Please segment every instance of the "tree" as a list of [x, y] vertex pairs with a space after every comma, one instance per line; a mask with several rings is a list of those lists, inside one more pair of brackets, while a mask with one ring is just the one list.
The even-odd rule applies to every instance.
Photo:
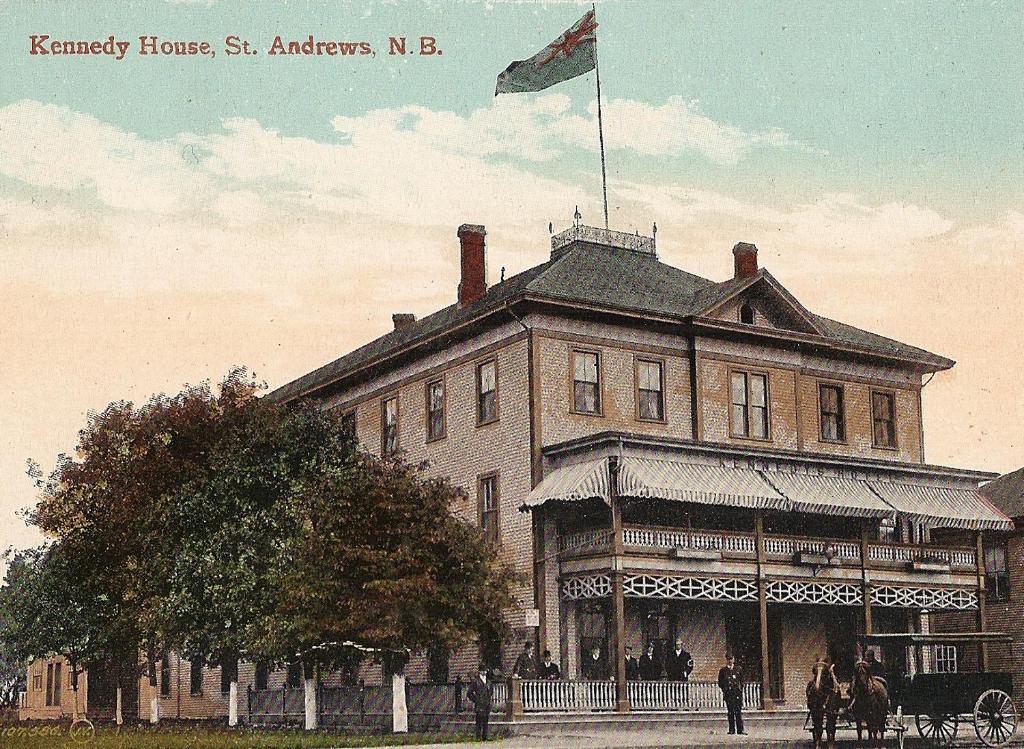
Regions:
[[76, 558], [75, 591], [98, 590], [106, 596], [109, 625], [106, 639], [120, 692], [123, 679], [136, 677], [135, 667], [123, 674], [123, 663], [135, 664], [140, 647], [149, 651], [151, 682], [155, 687], [155, 657], [164, 647], [160, 616], [184, 530], [168, 521], [182, 485], [202, 474], [224, 413], [254, 400], [258, 386], [244, 369], [233, 370], [214, 393], [208, 383], [187, 387], [177, 395], [156, 395], [140, 407], [125, 401], [114, 402], [101, 412], [90, 414], [86, 427], [80, 431], [74, 456], [61, 455], [48, 479], [38, 481], [40, 500], [28, 519], [49, 536], [56, 538], [63, 552]]
[[[26, 685], [26, 660], [17, 653], [13, 643], [7, 638], [4, 613], [0, 607], [0, 717], [7, 710], [17, 707], [19, 691], [24, 690]], [[3, 589], [0, 587], [0, 600], [3, 596]]]
[[77, 717], [79, 676], [85, 668], [108, 660], [116, 647], [118, 607], [114, 605], [104, 590], [79, 576], [82, 560], [70, 549], [59, 542], [16, 554], [11, 560], [0, 594], [0, 638], [7, 657], [23, 665], [32, 659], [60, 655], [67, 660], [70, 684], [75, 696], [73, 717]]
[[396, 669], [408, 653], [439, 647], [453, 650], [486, 628], [501, 627], [503, 610], [512, 604], [511, 587], [517, 577], [510, 566], [498, 561], [494, 552], [477, 530], [451, 512], [454, 504], [468, 499], [445, 479], [424, 479], [421, 469], [398, 459], [381, 459], [360, 451], [347, 464], [304, 476], [294, 486], [294, 512], [304, 520], [284, 551], [287, 563], [280, 566], [278, 610], [261, 627], [271, 651], [297, 644], [302, 652], [317, 652], [317, 662], [331, 664], [354, 648], [397, 656]]

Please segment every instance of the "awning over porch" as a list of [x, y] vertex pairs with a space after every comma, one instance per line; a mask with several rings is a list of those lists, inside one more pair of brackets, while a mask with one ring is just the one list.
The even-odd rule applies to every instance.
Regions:
[[598, 459], [561, 467], [550, 473], [531, 492], [524, 503], [523, 508], [537, 507], [549, 501], [578, 501], [591, 498], [600, 498], [606, 502], [610, 501], [608, 458]]
[[922, 521], [934, 528], [956, 528], [972, 530], [1013, 530], [1013, 523], [976, 490], [894, 482], [871, 481], [871, 488], [902, 514], [915, 520]]
[[800, 512], [856, 517], [883, 517], [893, 515], [894, 509], [873, 492], [866, 482], [838, 476], [826, 476], [814, 474], [771, 471], [763, 474], [791, 503], [790, 509]]
[[[624, 498], [656, 499], [763, 510], [790, 511], [851, 517], [881, 518], [897, 512], [935, 528], [959, 528], [973, 530], [1012, 530], [1013, 523], [977, 491], [966, 487], [949, 487], [781, 470], [759, 470], [738, 466], [674, 460], [659, 456], [626, 455], [618, 458], [618, 494]], [[595, 497], [610, 502], [609, 460], [608, 456], [560, 467], [550, 472], [530, 494], [522, 506], [524, 510], [539, 506], [549, 501], [578, 501]]]
[[626, 497], [667, 499], [688, 502], [760, 509], [790, 509], [787, 499], [761, 477], [760, 472], [740, 468], [625, 456], [620, 462], [619, 475], [619, 494]]

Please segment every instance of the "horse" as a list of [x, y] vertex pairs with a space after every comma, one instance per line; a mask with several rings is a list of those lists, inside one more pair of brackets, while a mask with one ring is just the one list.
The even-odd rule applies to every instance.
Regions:
[[837, 714], [839, 707], [839, 688], [833, 669], [827, 662], [820, 660], [812, 668], [812, 678], [808, 683], [806, 689], [807, 706], [811, 717], [814, 749], [823, 749], [823, 733], [827, 735], [828, 747], [835, 747]]
[[856, 721], [858, 740], [862, 737], [862, 725], [866, 727], [869, 741], [883, 742], [889, 705], [888, 690], [884, 679], [871, 674], [871, 665], [863, 660], [857, 662], [854, 667], [854, 675], [851, 691], [852, 699], [851, 710]]

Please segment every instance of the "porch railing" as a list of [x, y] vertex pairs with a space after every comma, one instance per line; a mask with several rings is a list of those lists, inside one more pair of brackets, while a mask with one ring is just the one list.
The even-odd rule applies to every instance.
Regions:
[[[720, 552], [725, 555], [748, 556], [756, 553], [755, 534], [731, 531], [674, 529], [660, 527], [626, 526], [623, 530], [623, 543], [628, 547], [668, 550], [677, 548]], [[947, 564], [954, 569], [976, 569], [976, 551], [971, 548], [872, 542], [868, 547], [868, 565], [882, 565], [934, 561]], [[764, 535], [765, 555], [773, 560], [790, 560], [800, 553], [816, 554], [858, 565], [861, 559], [861, 546], [858, 540], [772, 535]], [[609, 548], [611, 541], [611, 530], [604, 528], [569, 534], [558, 539], [561, 552], [579, 552]]]
[[[522, 709], [527, 712], [576, 712], [613, 711], [616, 705], [615, 681], [524, 680], [521, 684]], [[717, 683], [709, 681], [674, 682], [670, 681], [632, 681], [627, 683], [627, 694], [633, 711], [725, 710], [725, 703]], [[743, 706], [749, 709], [762, 708], [760, 683], [744, 683], [743, 688]]]
[[521, 695], [524, 711], [539, 712], [589, 711], [614, 710], [616, 703], [615, 681], [524, 680], [521, 684]]
[[611, 529], [602, 528], [583, 531], [559, 537], [559, 548], [560, 552], [582, 551], [605, 548], [611, 544]]
[[951, 567], [962, 567], [975, 569], [977, 564], [976, 550], [965, 547], [945, 547], [925, 545], [887, 544], [869, 544], [868, 552], [869, 561], [888, 563], [904, 563], [934, 561], [947, 564]]
[[623, 531], [623, 545], [667, 549], [681, 548], [705, 551], [716, 551], [747, 554], [754, 554], [756, 550], [753, 534], [719, 531], [710, 531], [678, 530], [661, 528], [625, 527]]
[[765, 535], [765, 552], [767, 557], [778, 557], [791, 558], [801, 552], [831, 556], [832, 558], [859, 562], [861, 555], [859, 542], [855, 541], [835, 539], [820, 539], [785, 536]]

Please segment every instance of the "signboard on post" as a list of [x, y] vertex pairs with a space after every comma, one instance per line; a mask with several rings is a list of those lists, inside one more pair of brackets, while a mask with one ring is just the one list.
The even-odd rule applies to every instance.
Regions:
[[539, 627], [540, 623], [540, 612], [538, 608], [525, 609], [525, 627]]

